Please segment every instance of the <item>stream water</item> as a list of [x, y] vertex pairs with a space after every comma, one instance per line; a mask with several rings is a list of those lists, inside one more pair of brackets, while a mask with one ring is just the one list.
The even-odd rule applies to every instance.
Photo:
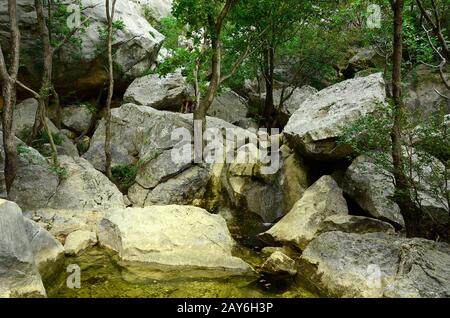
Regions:
[[[65, 257], [63, 270], [51, 281], [45, 283], [48, 297], [59, 298], [125, 298], [129, 297], [138, 298], [273, 298], [281, 297], [286, 298], [293, 298], [316, 297], [313, 293], [295, 283], [292, 278], [274, 279], [265, 278], [259, 275], [243, 276], [234, 276], [227, 272], [219, 270], [191, 269], [182, 269], [161, 266], [123, 263], [115, 252], [95, 247], [76, 257]], [[260, 233], [263, 225], [255, 227], [255, 223], [242, 221], [239, 226], [230, 224], [230, 230], [239, 243], [233, 254], [240, 257], [254, 268], [262, 264], [263, 260], [259, 247], [252, 246], [258, 241], [254, 239], [256, 234]], [[81, 270], [81, 287], [72, 289], [67, 287], [67, 279], [71, 274], [64, 270], [71, 264], [77, 264]]]

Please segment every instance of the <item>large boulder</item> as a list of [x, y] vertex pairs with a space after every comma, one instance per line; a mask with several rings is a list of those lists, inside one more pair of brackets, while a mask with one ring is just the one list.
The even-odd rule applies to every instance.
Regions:
[[132, 186], [130, 188], [128, 192], [128, 198], [134, 206], [142, 207], [157, 204], [172, 204], [187, 205], [204, 206], [206, 203], [204, 199], [211, 176], [211, 170], [205, 167], [193, 166], [188, 169], [169, 179], [160, 183], [153, 188], [145, 188], [137, 182]]
[[163, 78], [156, 74], [149, 75], [135, 79], [127, 89], [123, 98], [125, 102], [152, 107], [159, 110], [167, 110], [177, 112], [179, 112], [182, 108], [184, 100], [188, 100], [191, 93], [190, 88], [185, 79], [179, 71], [178, 73], [169, 74]]
[[395, 192], [395, 188], [392, 177], [387, 171], [383, 171], [374, 163], [365, 156], [360, 156], [354, 160], [346, 172], [342, 183], [342, 187], [345, 193], [355, 200], [362, 209], [371, 216], [383, 220], [390, 222], [401, 228], [405, 225], [404, 220], [399, 207], [395, 202], [393, 197]]
[[[36, 116], [36, 112], [38, 107], [38, 101], [33, 98], [29, 98], [16, 105], [14, 112], [14, 120], [13, 122], [15, 135], [19, 138], [26, 142], [28, 137], [32, 130]], [[75, 145], [71, 142], [69, 138], [60, 132], [50, 119], [46, 118], [47, 124], [49, 129], [52, 134], [60, 136], [61, 142], [57, 147], [58, 154], [63, 155], [67, 155], [77, 157], [78, 155], [78, 151]]]
[[91, 111], [87, 106], [83, 105], [73, 105], [62, 108], [62, 123], [65, 127], [74, 132], [78, 134], [85, 132], [89, 128], [92, 115], [93, 115]]
[[72, 158], [65, 156], [60, 156], [59, 161], [66, 174], [60, 181], [54, 194], [50, 199], [45, 207], [57, 209], [57, 208], [87, 210], [106, 210], [112, 208], [124, 207], [123, 195], [111, 181], [106, 176], [99, 172], [86, 160], [82, 158]]
[[[173, 152], [178, 152], [181, 141], [178, 135], [171, 137], [180, 127], [192, 140], [194, 135], [192, 122], [193, 118], [192, 114], [183, 114], [157, 110], [151, 107], [141, 106], [133, 104], [125, 104], [119, 108], [113, 109], [111, 122], [112, 140], [112, 148], [119, 151], [112, 151], [112, 160], [115, 165], [129, 165], [132, 161], [136, 170], [136, 176], [128, 191], [130, 201], [137, 206], [144, 206], [154, 204], [195, 204], [208, 189], [207, 185], [210, 182], [214, 164], [202, 164], [194, 165], [191, 157], [182, 163], [172, 159]], [[104, 162], [104, 152], [102, 151], [105, 138], [105, 129], [104, 124], [102, 120], [92, 138], [90, 147], [83, 157], [92, 162], [98, 168], [103, 169], [100, 163]], [[226, 141], [225, 129], [231, 129], [240, 136], [256, 138], [255, 134], [214, 117], [207, 117], [207, 128], [216, 128]]]
[[[389, 222], [398, 228], [404, 227], [404, 221], [399, 208], [394, 200], [395, 188], [393, 181], [394, 179], [392, 173], [377, 165], [367, 157], [361, 156], [354, 160], [352, 164], [348, 169], [342, 182], [343, 190], [368, 214], [381, 220]], [[445, 202], [444, 193], [436, 191], [435, 187], [445, 189], [445, 180], [439, 176], [443, 176], [445, 169], [442, 163], [437, 159], [426, 155], [427, 161], [423, 161], [419, 168], [417, 165], [413, 168], [413, 179], [417, 185], [417, 198], [414, 200], [420, 202], [420, 207], [423, 212], [421, 224], [427, 219], [431, 219], [432, 223], [445, 226], [450, 222], [450, 218], [448, 213], [449, 208]], [[411, 154], [412, 163], [421, 162], [419, 156], [424, 154], [412, 148], [407, 152]], [[441, 178], [441, 184], [437, 185], [436, 181]], [[423, 224], [424, 228], [427, 226]]]
[[33, 250], [28, 239], [21, 209], [15, 203], [0, 199], [0, 298], [19, 297], [45, 297], [46, 293], [37, 267], [33, 255]]
[[32, 148], [27, 148], [28, 152], [19, 156], [19, 166], [18, 171], [10, 192], [11, 199], [21, 205], [24, 209], [33, 210], [41, 208], [67, 209], [82, 210], [102, 210], [124, 206], [123, 200], [123, 196], [116, 186], [108, 180], [106, 176], [94, 169], [90, 163], [84, 159], [80, 158], [73, 158], [66, 156], [59, 156], [58, 158], [61, 168], [58, 175], [56, 171]]
[[248, 108], [244, 99], [234, 92], [230, 90], [225, 90], [217, 96], [212, 104], [208, 110], [208, 115], [214, 117], [220, 118], [227, 122], [237, 125], [244, 119], [247, 118]]
[[381, 73], [377, 73], [369, 76], [348, 80], [329, 87], [306, 99], [293, 114], [289, 120], [285, 128], [284, 133], [294, 148], [295, 148], [305, 155], [321, 160], [332, 160], [344, 158], [352, 152], [351, 148], [343, 145], [339, 146], [336, 143], [336, 139], [341, 135], [343, 126], [351, 123], [363, 116], [374, 112], [380, 103], [385, 103], [386, 96], [385, 83]]
[[239, 163], [233, 163], [226, 167], [222, 176], [222, 183], [231, 202], [236, 209], [240, 211], [248, 211], [259, 215], [264, 222], [271, 223], [283, 216], [290, 211], [293, 206], [301, 197], [308, 187], [308, 175], [305, 163], [286, 145], [282, 145], [279, 150], [280, 168], [276, 173], [270, 175], [262, 173], [261, 166], [258, 162], [241, 164]]
[[[317, 89], [307, 85], [302, 87], [298, 88], [289, 87], [285, 89], [284, 94], [282, 89], [274, 90], [274, 98], [277, 105], [281, 105], [281, 107], [277, 110], [278, 114], [282, 117], [283, 121], [287, 122], [288, 120], [306, 99], [317, 93]], [[282, 98], [283, 96], [283, 99], [287, 98], [290, 93], [291, 95], [287, 100], [283, 101]]]
[[[424, 65], [421, 65], [414, 69], [408, 77], [407, 75], [404, 94], [404, 100], [409, 109], [417, 114], [416, 118], [425, 120], [430, 113], [440, 110], [442, 106], [446, 113], [450, 113], [450, 100], [443, 98], [439, 93], [444, 94], [448, 91], [443, 82], [438, 72]], [[445, 76], [447, 80], [450, 80], [450, 75], [448, 72]]]
[[324, 295], [332, 297], [368, 297], [372, 298], [385, 297], [427, 297], [450, 297], [450, 245], [421, 239], [407, 239], [380, 233], [362, 234], [354, 234], [339, 232], [329, 232], [321, 235], [310, 243], [302, 255], [299, 266], [302, 268], [301, 275], [315, 285]]
[[229, 232], [225, 221], [221, 216], [213, 215], [202, 209], [190, 206], [172, 206], [154, 206], [143, 208], [118, 209], [108, 212], [100, 224], [98, 231], [99, 240], [100, 244], [118, 252], [120, 257], [125, 261], [145, 263], [154, 263], [166, 265], [187, 267], [220, 268], [231, 271], [246, 272], [251, 270], [250, 266], [240, 259], [231, 255], [234, 242]]
[[37, 223], [25, 217], [25, 230], [32, 249], [35, 262], [41, 275], [43, 281], [46, 282], [54, 278], [60, 271], [63, 264], [64, 253], [64, 249], [60, 242], [57, 240], [48, 232]]
[[261, 235], [264, 240], [274, 240], [281, 243], [295, 245], [303, 250], [317, 235], [323, 221], [328, 217], [335, 215], [348, 215], [348, 207], [342, 192], [334, 179], [330, 176], [324, 176], [306, 190], [300, 200], [294, 206], [291, 211], [270, 229]]
[[[85, 92], [95, 96], [102, 87], [107, 77], [107, 72], [102, 62], [102, 57], [106, 44], [100, 31], [106, 27], [105, 0], [80, 0], [82, 15], [91, 20], [84, 31], [78, 31], [75, 36], [79, 38], [79, 45], [65, 45], [55, 61], [55, 67], [54, 82], [58, 91], [62, 94], [69, 94], [75, 90], [79, 95]], [[116, 82], [117, 86], [126, 85], [136, 77], [140, 76], [153, 65], [164, 38], [158, 31], [154, 29], [144, 17], [136, 3], [128, 1], [116, 1], [115, 20], [122, 20], [125, 27], [115, 33], [113, 44], [116, 50], [114, 56], [115, 71], [117, 75]], [[40, 78], [39, 69], [36, 65], [40, 65], [42, 59], [41, 54], [37, 54], [35, 49], [37, 29], [36, 16], [34, 5], [34, 0], [19, 0], [17, 4], [17, 13], [21, 30], [24, 66], [23, 78], [27, 84], [39, 83]], [[8, 32], [7, 3], [3, 2], [0, 5], [0, 30], [1, 38], [5, 39], [9, 38]], [[68, 5], [73, 4], [73, 0], [63, 0], [62, 3]], [[3, 48], [10, 48], [4, 44]]]

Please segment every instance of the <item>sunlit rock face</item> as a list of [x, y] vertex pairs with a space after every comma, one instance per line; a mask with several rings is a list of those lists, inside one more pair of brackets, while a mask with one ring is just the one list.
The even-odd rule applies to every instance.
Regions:
[[250, 266], [240, 259], [231, 255], [234, 242], [229, 232], [225, 221], [221, 216], [208, 213], [207, 211], [197, 207], [169, 205], [170, 206], [151, 206], [144, 208], [115, 209], [107, 213], [99, 226], [98, 232], [100, 244], [118, 252], [122, 260], [144, 263], [154, 263], [175, 266], [189, 266], [211, 268], [221, 268], [232, 271], [245, 272], [251, 271]]
[[[98, 31], [106, 27], [106, 17], [105, 0], [81, 0], [81, 7], [82, 15], [89, 19], [89, 25], [83, 30], [77, 31], [76, 36], [80, 41], [78, 45], [66, 44], [55, 60], [54, 74], [56, 87], [61, 95], [68, 95], [76, 91], [78, 96], [96, 96], [108, 77], [103, 58], [106, 43]], [[114, 55], [116, 86], [120, 88], [127, 85], [135, 78], [141, 75], [152, 66], [156, 59], [164, 38], [145, 18], [141, 6], [130, 0], [116, 1], [115, 21], [123, 20], [124, 30], [119, 30], [115, 33], [113, 46], [117, 49]], [[36, 14], [34, 7], [34, 0], [18, 0], [17, 5], [19, 24], [21, 29], [23, 60], [24, 67], [21, 72], [21, 77], [25, 82], [33, 87], [40, 82], [40, 73], [36, 65], [40, 65], [42, 60], [41, 53], [36, 50], [37, 33]], [[0, 34], [3, 39], [7, 39], [8, 31], [7, 2], [2, 1], [0, 5]], [[64, 0], [61, 2], [68, 5], [73, 4], [73, 0]], [[10, 45], [2, 45], [5, 50]]]
[[344, 158], [353, 152], [349, 147], [341, 146], [336, 146], [336, 139], [341, 135], [343, 127], [370, 113], [374, 112], [379, 104], [384, 104], [386, 98], [385, 83], [381, 73], [377, 73], [369, 76], [353, 79], [342, 82], [329, 87], [306, 99], [299, 107], [290, 118], [285, 128], [284, 133], [294, 147], [303, 154], [312, 158], [322, 160], [333, 160]]

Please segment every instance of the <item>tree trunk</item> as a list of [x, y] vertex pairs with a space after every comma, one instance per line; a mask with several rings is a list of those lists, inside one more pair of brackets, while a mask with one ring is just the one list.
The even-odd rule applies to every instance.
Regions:
[[4, 168], [5, 184], [6, 190], [8, 194], [17, 173], [17, 156], [14, 133], [12, 125], [13, 125], [13, 110], [15, 103], [16, 96], [15, 83], [12, 79], [8, 79], [7, 81], [3, 81], [3, 96], [4, 102], [2, 118], [3, 130], [3, 139], [5, 158]]
[[8, 12], [10, 24], [11, 43], [10, 70], [8, 71], [0, 43], [0, 74], [2, 82], [2, 92], [4, 104], [2, 114], [3, 134], [3, 138], [5, 157], [4, 169], [6, 192], [9, 193], [17, 172], [17, 153], [15, 143], [15, 138], [13, 128], [13, 111], [16, 101], [16, 89], [15, 87], [19, 68], [20, 54], [20, 34], [17, 19], [17, 11], [16, 0], [8, 0]]
[[266, 59], [265, 63], [267, 63], [265, 69], [265, 75], [264, 73], [266, 88], [266, 94], [264, 112], [264, 116], [266, 119], [267, 128], [270, 129], [274, 121], [275, 108], [274, 107], [274, 58], [275, 56], [273, 48], [268, 48], [266, 55]]
[[206, 94], [204, 98], [202, 98], [198, 106], [194, 111], [193, 120], [194, 118], [194, 129], [196, 129], [196, 126], [201, 125], [201, 129], [196, 136], [202, 139], [196, 139], [195, 155], [194, 162], [198, 163], [202, 161], [203, 155], [203, 150], [205, 145], [204, 134], [206, 127], [206, 118], [207, 112], [209, 108], [212, 104], [214, 100], [219, 84], [221, 73], [221, 46], [219, 36], [221, 35], [218, 35], [212, 39], [212, 47], [213, 51], [212, 62], [212, 74], [209, 86]]
[[116, 0], [112, 0], [111, 10], [110, 7], [110, 0], [106, 0], [106, 9], [108, 28], [108, 56], [109, 78], [109, 87], [106, 105], [105, 124], [105, 169], [107, 177], [112, 181], [113, 181], [111, 165], [112, 160], [111, 155], [111, 104], [113, 95], [114, 85], [113, 61], [112, 52], [113, 23]]
[[37, 17], [37, 23], [43, 46], [43, 59], [44, 63], [41, 87], [39, 94], [43, 102], [39, 102], [32, 131], [27, 142], [30, 146], [35, 139], [36, 139], [44, 125], [43, 119], [41, 115], [46, 113], [47, 101], [51, 91], [52, 79], [51, 80], [53, 61], [53, 54], [50, 42], [50, 36], [44, 13], [43, 0], [35, 0], [35, 6]]
[[394, 175], [395, 180], [397, 201], [401, 209], [404, 218], [408, 236], [417, 236], [417, 221], [416, 209], [411, 199], [410, 185], [404, 171], [404, 161], [402, 147], [402, 123], [405, 113], [405, 109], [402, 97], [402, 76], [401, 69], [403, 45], [403, 18], [404, 0], [393, 0], [392, 5], [394, 13], [394, 51], [393, 56], [392, 95], [394, 106], [394, 119], [391, 133], [392, 145], [392, 152]]

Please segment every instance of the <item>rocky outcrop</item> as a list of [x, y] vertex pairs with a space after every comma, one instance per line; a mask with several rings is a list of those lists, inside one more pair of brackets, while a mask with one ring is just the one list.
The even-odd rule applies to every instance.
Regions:
[[313, 240], [303, 252], [299, 265], [302, 270], [300, 274], [320, 289], [323, 294], [332, 297], [368, 297], [372, 298], [387, 297], [428, 297], [450, 297], [450, 248], [448, 244], [419, 239], [407, 239], [379, 233], [365, 234], [352, 234], [340, 232], [328, 232]]
[[310, 97], [303, 102], [290, 118], [285, 128], [284, 133], [290, 142], [292, 146], [305, 155], [321, 160], [332, 160], [344, 158], [353, 151], [349, 147], [336, 145], [336, 140], [342, 132], [342, 127], [355, 121], [359, 118], [374, 111], [378, 104], [385, 102], [386, 95], [385, 88], [385, 84], [381, 73], [377, 73], [369, 76], [349, 80], [336, 84], [325, 89]]
[[[301, 105], [304, 101], [318, 92], [317, 89], [307, 85], [299, 88], [295, 88], [291, 87], [286, 88], [284, 94], [282, 90], [274, 90], [274, 98], [276, 105], [282, 105], [277, 111], [283, 118], [287, 122], [288, 120]], [[283, 99], [288, 98], [286, 101], [282, 101], [282, 96], [283, 94]], [[289, 97], [289, 93], [291, 96]]]
[[60, 156], [59, 161], [66, 174], [60, 181], [55, 192], [48, 202], [46, 208], [55, 208], [86, 210], [103, 210], [120, 207], [124, 206], [122, 194], [113, 183], [108, 180], [106, 176], [94, 169], [90, 163], [82, 158], [72, 158], [65, 156]]
[[92, 113], [87, 106], [83, 105], [73, 105], [71, 106], [67, 106], [62, 109], [62, 124], [67, 128], [75, 133], [80, 134], [86, 131], [89, 127], [92, 115]]
[[395, 233], [395, 228], [391, 224], [375, 219], [367, 217], [350, 215], [334, 215], [325, 219], [321, 224], [319, 228], [318, 233], [322, 233], [336, 231], [344, 232], [349, 233], [357, 233], [361, 234], [370, 233], [384, 233], [394, 235]]
[[[214, 169], [212, 164], [194, 165], [192, 156], [183, 162], [172, 160], [173, 151], [178, 152], [181, 142], [190, 143], [194, 137], [192, 114], [182, 114], [157, 110], [151, 107], [126, 104], [119, 108], [113, 109], [111, 125], [113, 149], [119, 149], [121, 154], [116, 156], [117, 152], [112, 151], [112, 161], [117, 164], [127, 165], [133, 157], [137, 170], [135, 180], [128, 190], [128, 197], [134, 206], [145, 206], [155, 204], [190, 204], [201, 205], [199, 201], [207, 190]], [[104, 161], [103, 145], [105, 140], [103, 120], [93, 136], [89, 150], [83, 156], [97, 166]], [[254, 134], [214, 117], [207, 117], [207, 128], [215, 128], [226, 139], [225, 129], [232, 129], [240, 136], [246, 136], [256, 138]], [[181, 127], [191, 140], [182, 141], [178, 135], [171, 137]]]
[[272, 275], [288, 275], [293, 276], [297, 274], [297, 270], [295, 261], [286, 255], [281, 252], [275, 252], [265, 261], [261, 267], [261, 272]]
[[140, 105], [152, 107], [159, 110], [167, 110], [176, 112], [180, 112], [182, 108], [184, 100], [188, 100], [191, 93], [191, 89], [184, 78], [179, 71], [178, 73], [169, 74], [163, 78], [156, 74], [152, 75], [149, 75], [135, 79], [127, 89], [124, 95], [124, 102]]
[[30, 219], [24, 218], [24, 221], [27, 237], [30, 243], [36, 265], [44, 282], [50, 281], [52, 279], [59, 273], [63, 265], [64, 249], [60, 242], [57, 240], [48, 232], [38, 224]]
[[[379, 219], [389, 222], [398, 228], [404, 227], [404, 221], [399, 208], [394, 199], [395, 189], [393, 181], [394, 179], [391, 173], [374, 163], [368, 158], [364, 156], [359, 156], [348, 169], [343, 180], [342, 186], [345, 192], [357, 202], [360, 207], [370, 215]], [[419, 167], [413, 167], [413, 179], [417, 186], [417, 197], [416, 201], [420, 202], [421, 210], [424, 212], [422, 216], [422, 221], [430, 218], [434, 224], [446, 225], [449, 221], [448, 208], [444, 202], [443, 194], [435, 191], [434, 187], [440, 187], [445, 188], [444, 184], [438, 184], [429, 181], [436, 180], [436, 176], [444, 174], [444, 168], [441, 162], [434, 158], [427, 156], [427, 161], [419, 161], [420, 152], [410, 148], [411, 158], [413, 162], [423, 162]]]
[[120, 257], [125, 261], [131, 261], [150, 264], [154, 263], [174, 266], [212, 268], [222, 268], [229, 271], [242, 272], [247, 272], [252, 269], [242, 260], [232, 256], [233, 241], [223, 218], [217, 215], [213, 215], [202, 209], [190, 206], [172, 206], [154, 206], [143, 208], [118, 209], [108, 212], [100, 224], [98, 231], [99, 240], [100, 244], [118, 252]]
[[347, 204], [343, 196], [342, 191], [332, 177], [328, 176], [324, 176], [306, 190], [302, 197], [294, 206], [291, 211], [272, 227], [260, 236], [267, 241], [276, 241], [285, 244], [290, 244], [295, 245], [303, 250], [317, 235], [323, 221], [327, 218], [334, 215], [347, 215], [348, 211]]
[[[55, 61], [55, 67], [54, 82], [60, 94], [67, 94], [77, 90], [78, 95], [87, 94], [96, 96], [107, 78], [107, 73], [99, 56], [104, 54], [106, 44], [98, 31], [106, 28], [105, 2], [101, 0], [81, 0], [81, 13], [89, 19], [89, 23], [85, 30], [76, 33], [76, 37], [80, 40], [78, 45], [65, 45]], [[141, 8], [131, 1], [117, 1], [115, 19], [123, 21], [124, 28], [117, 31], [114, 37], [114, 46], [117, 50], [114, 55], [115, 72], [117, 73], [117, 86], [125, 85], [150, 68], [155, 60], [164, 37], [148, 23], [140, 11]], [[40, 74], [36, 65], [42, 61], [42, 57], [35, 51], [37, 29], [36, 16], [33, 0], [19, 0], [17, 4], [17, 8], [22, 39], [24, 67], [23, 77], [27, 84], [34, 84], [40, 82]], [[3, 2], [0, 6], [0, 31], [3, 38], [9, 38], [8, 31], [7, 4]], [[68, 5], [73, 4], [73, 0], [63, 0], [62, 3]]]
[[211, 178], [211, 172], [209, 168], [196, 166], [192, 166], [192, 167], [165, 181], [152, 188], [146, 188], [137, 183], [136, 183], [128, 190], [128, 196], [133, 205], [142, 207], [157, 204], [172, 204], [204, 206], [204, 199], [207, 190], [206, 188]]
[[71, 233], [66, 237], [64, 247], [64, 254], [71, 256], [75, 256], [79, 254], [88, 248], [94, 246], [97, 242], [97, 238], [96, 233], [82, 230], [78, 230]]
[[[410, 110], [413, 111], [416, 118], [425, 119], [433, 112], [439, 111], [443, 105], [445, 113], [450, 113], [450, 100], [447, 100], [438, 94], [438, 92], [445, 95], [447, 90], [438, 72], [424, 65], [420, 65], [407, 76], [405, 85], [404, 98], [405, 103]], [[445, 74], [448, 81], [450, 78], [450, 73]]]
[[217, 96], [212, 104], [208, 110], [208, 115], [214, 117], [222, 119], [227, 122], [237, 125], [239, 125], [239, 122], [246, 118], [248, 112], [248, 108], [243, 98], [234, 92], [230, 90], [225, 90]]
[[37, 267], [33, 255], [33, 250], [28, 238], [21, 209], [15, 203], [0, 199], [0, 298], [19, 297], [45, 297], [46, 293]]
[[103, 174], [94, 169], [89, 162], [81, 158], [73, 158], [65, 156], [60, 156], [59, 161], [62, 169], [59, 175], [52, 169], [42, 156], [34, 150], [28, 150], [30, 151], [20, 156], [19, 167], [17, 175], [11, 189], [10, 195], [11, 199], [21, 205], [24, 209], [35, 210], [41, 208], [68, 209], [81, 210], [102, 210], [111, 208], [124, 206], [122, 195], [115, 185], [110, 182]]
[[159, 20], [170, 15], [172, 8], [172, 4], [173, 0], [130, 0], [137, 4], [140, 9], [143, 16], [147, 18], [146, 16], [150, 14], [153, 19]]
[[404, 227], [404, 220], [399, 207], [395, 202], [393, 196], [394, 196], [395, 188], [393, 181], [393, 176], [386, 171], [382, 170], [365, 156], [361, 156], [354, 160], [348, 169], [343, 180], [342, 185], [344, 192], [354, 199], [362, 209], [370, 215], [381, 220], [389, 221], [399, 227]]
[[[29, 98], [16, 105], [14, 112], [14, 121], [13, 119], [15, 135], [19, 138], [26, 142], [29, 135], [32, 130], [34, 123], [38, 106], [37, 100], [33, 98]], [[50, 119], [47, 118], [47, 124], [51, 133], [59, 135], [61, 138], [61, 144], [57, 145], [58, 154], [63, 155], [67, 155], [77, 157], [78, 153], [76, 146], [71, 142], [69, 138], [60, 132]]]
[[232, 204], [239, 210], [252, 212], [260, 216], [264, 222], [272, 223], [290, 211], [293, 206], [300, 198], [308, 187], [308, 175], [306, 165], [288, 146], [284, 145], [280, 149], [280, 169], [274, 174], [266, 174], [262, 173], [260, 164], [256, 163], [245, 163], [247, 164], [234, 163], [225, 168], [222, 178], [222, 183]]

